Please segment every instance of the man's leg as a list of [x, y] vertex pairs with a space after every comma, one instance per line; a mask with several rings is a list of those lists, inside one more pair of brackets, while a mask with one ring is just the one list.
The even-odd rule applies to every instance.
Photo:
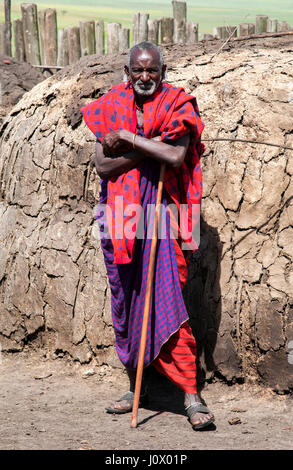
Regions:
[[[113, 403], [112, 403], [111, 407], [105, 409], [109, 412], [114, 413], [116, 409], [118, 413], [128, 412], [132, 411], [134, 395], [135, 388], [136, 372], [135, 370], [126, 369], [127, 374], [129, 379], [129, 391], [119, 399]], [[143, 379], [141, 390], [141, 402], [146, 398], [146, 394], [145, 387]]]
[[159, 355], [152, 364], [158, 371], [166, 376], [181, 389], [185, 392], [185, 398], [184, 403], [190, 422], [192, 426], [202, 425], [213, 419], [213, 414], [209, 412], [207, 414], [205, 407], [201, 405], [201, 400], [197, 392], [196, 373], [196, 342], [188, 322], [185, 322], [177, 332], [169, 338], [168, 342], [163, 345]]

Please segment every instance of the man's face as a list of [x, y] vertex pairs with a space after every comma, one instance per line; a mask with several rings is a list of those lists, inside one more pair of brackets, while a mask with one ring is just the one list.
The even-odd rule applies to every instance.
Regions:
[[138, 95], [147, 97], [153, 95], [159, 86], [162, 80], [162, 75], [165, 69], [165, 66], [161, 67], [159, 53], [155, 50], [135, 50], [131, 58], [129, 71], [127, 66], [125, 70], [131, 80], [134, 90]]

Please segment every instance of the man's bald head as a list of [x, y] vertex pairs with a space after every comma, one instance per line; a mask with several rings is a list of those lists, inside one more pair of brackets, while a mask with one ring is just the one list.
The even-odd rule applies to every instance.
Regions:
[[158, 65], [159, 65], [161, 69], [164, 64], [164, 60], [162, 52], [160, 48], [156, 45], [150, 42], [144, 41], [132, 47], [129, 52], [128, 59], [128, 65], [129, 69], [131, 68], [131, 64], [133, 60], [137, 57], [137, 54], [142, 52], [143, 51], [149, 51], [153, 52], [156, 57], [157, 55]]

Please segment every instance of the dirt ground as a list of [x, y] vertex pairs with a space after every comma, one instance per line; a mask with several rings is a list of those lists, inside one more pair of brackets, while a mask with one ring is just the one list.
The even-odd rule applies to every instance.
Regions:
[[0, 373], [0, 450], [129, 450], [200, 450], [270, 449], [281, 450], [293, 448], [293, 398], [285, 395], [277, 395], [270, 391], [247, 385], [234, 385], [230, 387], [219, 382], [208, 384], [202, 392], [202, 397], [215, 415], [215, 425], [204, 431], [193, 431], [184, 414], [182, 403], [182, 394], [162, 376], [153, 371], [149, 377], [150, 402], [148, 409], [139, 409], [138, 426], [135, 430], [130, 428], [131, 415], [110, 415], [105, 412], [105, 408], [113, 398], [118, 398], [127, 388], [126, 376], [118, 369], [112, 369], [107, 366], [96, 367], [91, 365], [82, 366], [65, 358], [53, 359], [37, 353], [26, 352], [15, 355], [1, 356]]

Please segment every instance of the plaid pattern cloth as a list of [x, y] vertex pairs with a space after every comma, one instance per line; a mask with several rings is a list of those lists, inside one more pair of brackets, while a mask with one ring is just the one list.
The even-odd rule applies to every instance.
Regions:
[[[143, 119], [145, 138], [161, 136], [161, 140], [167, 143], [176, 140], [189, 132], [191, 139], [185, 160], [179, 170], [168, 167], [165, 174], [164, 187], [176, 205], [186, 204], [188, 208], [188, 213], [185, 219], [188, 225], [186, 229], [190, 234], [194, 223], [192, 219], [192, 204], [200, 204], [202, 191], [202, 183], [200, 167], [200, 156], [205, 151], [204, 144], [199, 141], [204, 125], [200, 118], [195, 96], [186, 94], [183, 88], [178, 88], [165, 83], [160, 85], [154, 94], [145, 101]], [[136, 126], [136, 119], [134, 93], [131, 84], [121, 83], [97, 100], [82, 108], [85, 123], [94, 134], [98, 140], [102, 141], [106, 134], [112, 131], [123, 129], [135, 132]], [[122, 200], [123, 206], [123, 227], [118, 231], [125, 235], [120, 238], [111, 233], [114, 252], [113, 262], [117, 264], [126, 264], [133, 260], [134, 244], [133, 223], [138, 221], [139, 213], [133, 219], [133, 213], [127, 215], [124, 210], [128, 204], [141, 204], [141, 196], [139, 186], [141, 164], [127, 172], [117, 177], [109, 179], [107, 187], [107, 203], [110, 207], [113, 219], [115, 219], [115, 197], [119, 196]], [[115, 220], [112, 220], [110, 226], [115, 227]], [[193, 249], [198, 248], [193, 243]], [[191, 239], [185, 241], [191, 243]]]

